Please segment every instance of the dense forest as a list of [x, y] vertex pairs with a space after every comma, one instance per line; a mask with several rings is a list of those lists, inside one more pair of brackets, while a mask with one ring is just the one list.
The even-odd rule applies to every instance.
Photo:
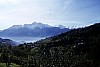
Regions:
[[62, 34], [51, 37], [44, 39], [38, 41], [33, 43], [27, 43], [21, 44], [17, 46], [13, 46], [0, 43], [0, 64], [6, 63], [5, 64], [6, 67], [11, 67], [12, 64], [16, 64], [16, 66], [14, 67], [100, 67], [100, 23], [96, 23], [96, 24], [86, 27], [82, 28], [74, 29], [68, 32], [62, 33]]

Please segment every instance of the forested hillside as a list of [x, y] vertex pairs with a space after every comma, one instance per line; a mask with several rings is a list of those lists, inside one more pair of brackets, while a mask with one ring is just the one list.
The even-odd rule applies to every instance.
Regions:
[[59, 35], [52, 37], [41, 40], [34, 43], [27, 43], [21, 44], [18, 46], [14, 46], [0, 45], [0, 63], [6, 63], [6, 66], [8, 66], [12, 63], [14, 63], [18, 65], [20, 65], [20, 67], [100, 67], [100, 23], [98, 23], [93, 25], [92, 25], [88, 27], [76, 29], [72, 30], [68, 32], [63, 33]]

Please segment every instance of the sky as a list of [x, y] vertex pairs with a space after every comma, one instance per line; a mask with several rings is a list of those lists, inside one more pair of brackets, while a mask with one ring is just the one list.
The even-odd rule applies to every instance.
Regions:
[[0, 0], [0, 30], [6, 29], [7, 28], [13, 25], [28, 24], [35, 22], [33, 21], [40, 22], [51, 25], [56, 25], [73, 26], [85, 26], [91, 24], [93, 24], [100, 21], [100, 0]]

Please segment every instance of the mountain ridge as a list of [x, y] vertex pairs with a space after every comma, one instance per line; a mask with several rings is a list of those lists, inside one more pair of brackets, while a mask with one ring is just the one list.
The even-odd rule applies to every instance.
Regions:
[[31, 24], [17, 25], [13, 25], [13, 26], [7, 29], [3, 30], [0, 32], [0, 36], [10, 36], [14, 37], [18, 36], [23, 37], [25, 36], [28, 37], [26, 36], [31, 37], [40, 37], [53, 36], [63, 32], [65, 32], [71, 30], [67, 28], [63, 28], [65, 27], [60, 25], [60, 27], [54, 27], [47, 24], [40, 23], [34, 22]]
[[11, 29], [15, 29], [22, 28], [26, 27], [27, 28], [33, 29], [37, 27], [40, 28], [49, 27], [53, 27], [47, 24], [45, 24], [38, 22], [33, 22], [32, 24], [28, 24], [20, 25], [14, 25], [11, 27], [9, 28]]

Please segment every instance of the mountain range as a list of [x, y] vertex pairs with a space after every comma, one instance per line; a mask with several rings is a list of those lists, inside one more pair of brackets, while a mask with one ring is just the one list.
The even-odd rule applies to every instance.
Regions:
[[65, 26], [59, 25], [58, 27], [50, 26], [51, 25], [40, 23], [34, 22], [31, 24], [17, 25], [13, 25], [13, 26], [7, 29], [0, 31], [0, 36], [14, 37], [41, 37], [52, 36], [65, 32], [71, 30], [68, 28], [63, 27]]

